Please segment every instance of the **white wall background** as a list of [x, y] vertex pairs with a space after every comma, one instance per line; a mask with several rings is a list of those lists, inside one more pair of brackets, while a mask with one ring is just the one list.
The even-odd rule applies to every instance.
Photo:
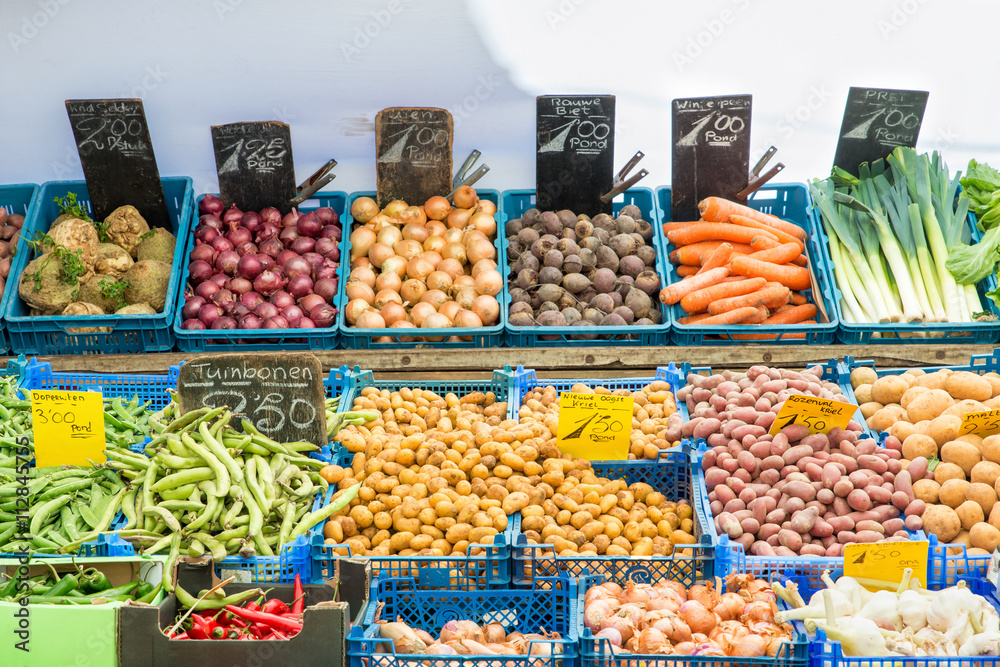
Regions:
[[803, 180], [828, 174], [849, 85], [926, 89], [931, 93], [918, 148], [943, 150], [953, 170], [964, 170], [970, 156], [1000, 166], [1000, 141], [994, 120], [1000, 92], [995, 34], [1000, 21], [1000, 3], [989, 0], [839, 0], [835, 3], [794, 0], [710, 0], [684, 3], [648, 0], [301, 0], [0, 0], [0, 75], [6, 103], [0, 105], [0, 184], [83, 178], [63, 102], [69, 98], [142, 97], [161, 174], [193, 176], [197, 193], [217, 188], [209, 125], [238, 121], [275, 119], [290, 122], [299, 181], [332, 156], [341, 162], [331, 188], [350, 191], [375, 187], [373, 115], [387, 106], [441, 106], [455, 114], [455, 163], [477, 147], [493, 169], [479, 184], [499, 189], [534, 186], [534, 96], [543, 93], [611, 93], [617, 95], [616, 163], [620, 165], [638, 149], [646, 152], [647, 187], [670, 183], [669, 104], [676, 97], [734, 93], [753, 93], [752, 162], [773, 142], [787, 168], [780, 180]]

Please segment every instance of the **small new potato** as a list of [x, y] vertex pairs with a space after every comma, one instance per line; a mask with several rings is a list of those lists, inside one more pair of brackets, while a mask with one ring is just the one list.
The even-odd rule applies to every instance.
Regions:
[[937, 457], [938, 451], [938, 445], [934, 439], [926, 435], [915, 433], [907, 437], [902, 444], [902, 455], [904, 459], [912, 460], [919, 457], [923, 457], [929, 459]]
[[955, 510], [945, 505], [930, 505], [924, 511], [922, 515], [923, 526], [924, 530], [937, 536], [940, 541], [946, 543], [952, 542], [962, 529], [961, 520]]
[[992, 509], [998, 498], [993, 485], [980, 482], [972, 482], [966, 489], [966, 500], [974, 502], [980, 505], [985, 516], [989, 516]]
[[932, 420], [939, 416], [955, 403], [954, 399], [943, 389], [932, 389], [915, 397], [909, 404], [907, 408], [907, 418], [913, 423], [924, 420]]
[[957, 371], [948, 376], [943, 387], [952, 397], [960, 400], [969, 399], [976, 401], [985, 401], [993, 396], [993, 389], [989, 380], [977, 374], [967, 371]]
[[955, 509], [957, 515], [958, 515], [964, 530], [970, 530], [975, 525], [984, 521], [985, 517], [984, 513], [980, 505], [973, 501], [965, 501]]
[[870, 420], [876, 413], [884, 408], [883, 404], [871, 401], [860, 404], [860, 409], [862, 415], [866, 420]]
[[935, 481], [943, 485], [945, 483], [950, 480], [959, 480], [965, 482], [966, 477], [963, 469], [955, 464], [942, 462], [936, 466], [933, 473]]
[[852, 388], [856, 389], [863, 384], [873, 384], [878, 378], [874, 368], [867, 366], [858, 366], [850, 372], [850, 380]]
[[899, 403], [903, 396], [910, 387], [908, 381], [897, 375], [889, 375], [877, 379], [871, 386], [871, 396], [872, 400], [884, 404]]
[[1000, 530], [988, 523], [984, 522], [980, 522], [970, 529], [970, 541], [975, 548], [981, 549], [988, 553], [992, 553], [1000, 544]]
[[872, 384], [862, 384], [854, 389], [855, 397], [858, 403], [861, 404], [873, 401], [872, 394]]
[[920, 479], [912, 483], [912, 488], [916, 499], [924, 501], [928, 505], [936, 504], [939, 499], [941, 484], [934, 480], [924, 479]]
[[973, 468], [981, 459], [979, 449], [970, 443], [955, 440], [947, 443], [940, 448], [940, 458], [943, 462], [954, 464], [961, 468], [965, 475], [969, 476]]

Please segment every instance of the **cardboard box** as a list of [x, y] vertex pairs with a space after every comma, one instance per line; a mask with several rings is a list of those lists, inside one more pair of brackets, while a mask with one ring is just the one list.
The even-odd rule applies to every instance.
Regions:
[[[1, 602], [0, 607], [0, 664], [4, 667], [118, 667], [119, 633], [130, 631], [119, 623], [119, 612], [123, 603], [116, 602], [89, 606], [47, 605], [29, 605], [28, 610], [28, 653], [18, 649], [13, 645], [21, 640], [14, 632], [24, 629], [15, 615], [21, 607], [15, 603]], [[154, 584], [160, 582], [164, 557], [151, 558], [135, 557], [110, 559], [102, 558], [48, 558], [34, 561], [29, 567], [28, 577], [42, 574], [50, 564], [59, 572], [76, 572], [73, 561], [82, 568], [93, 567], [103, 572], [114, 586], [124, 585], [138, 578]], [[0, 567], [9, 577], [14, 575], [19, 564], [17, 558], [0, 559]]]
[[[175, 623], [179, 609], [175, 595], [168, 596], [158, 605], [126, 605], [121, 609], [120, 624], [121, 628], [120, 667], [165, 667], [215, 665], [228, 667], [232, 665], [274, 665], [284, 667], [343, 667], [345, 663], [345, 640], [352, 618], [360, 618], [364, 615], [369, 585], [367, 564], [357, 561], [343, 561], [339, 567], [339, 583], [303, 584], [306, 605], [302, 631], [287, 640], [171, 640], [163, 632]], [[192, 562], [183, 560], [178, 564], [176, 580], [185, 590], [193, 594], [212, 587], [217, 581], [209, 558]], [[231, 594], [257, 587], [270, 591], [267, 597], [280, 599], [290, 605], [293, 601], [293, 584], [231, 584], [225, 586], [225, 593]]]

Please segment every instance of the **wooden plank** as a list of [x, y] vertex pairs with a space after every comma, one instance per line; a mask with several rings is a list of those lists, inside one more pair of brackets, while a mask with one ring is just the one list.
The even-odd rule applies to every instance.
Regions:
[[[792, 368], [849, 356], [859, 359], [874, 359], [881, 368], [968, 364], [971, 355], [993, 353], [993, 345], [927, 345], [811, 346], [767, 346], [646, 347], [518, 348], [468, 349], [409, 349], [390, 352], [383, 350], [348, 350], [314, 351], [325, 369], [345, 365], [417, 378], [440, 377], [472, 377], [471, 373], [487, 373], [508, 364], [567, 373], [561, 377], [641, 376], [644, 372], [672, 362], [723, 368], [743, 369], [759, 363]], [[111, 373], [165, 373], [169, 367], [195, 355], [179, 353], [132, 355], [80, 355], [40, 357], [39, 361], [49, 361], [55, 371]]]

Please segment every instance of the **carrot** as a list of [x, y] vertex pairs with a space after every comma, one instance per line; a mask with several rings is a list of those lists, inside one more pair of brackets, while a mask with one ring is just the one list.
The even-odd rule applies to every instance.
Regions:
[[760, 317], [760, 312], [758, 308], [754, 307], [744, 307], [728, 311], [724, 313], [709, 316], [698, 321], [698, 325], [715, 325], [738, 324], [742, 323], [748, 319]]
[[[766, 302], [762, 305], [772, 312], [784, 305], [788, 304], [792, 292], [786, 288], [785, 290], [781, 291], [781, 295], [774, 299]], [[781, 284], [779, 283], [770, 282], [765, 285], [767, 288], [779, 286]]]
[[[694, 266], [701, 266], [706, 259], [721, 245], [727, 242], [720, 240], [708, 240], [678, 247], [669, 253], [668, 259], [675, 264]], [[753, 248], [748, 244], [740, 243], [729, 243], [733, 248], [734, 253], [745, 254], [750, 254], [754, 252]]]
[[779, 240], [778, 236], [771, 232], [733, 224], [721, 223], [696, 223], [681, 229], [672, 230], [666, 233], [668, 240], [675, 245], [686, 245], [707, 240], [716, 240], [743, 243], [749, 244], [753, 237], [759, 234], [771, 234], [775, 240]]
[[668, 306], [677, 303], [686, 295], [694, 291], [716, 284], [729, 274], [729, 269], [723, 267], [719, 267], [702, 274], [694, 276], [669, 286], [661, 290], [659, 297], [660, 301]]
[[797, 332], [787, 332], [782, 334], [733, 334], [730, 338], [734, 340], [758, 341], [769, 340], [799, 340], [803, 340], [807, 337], [805, 333]]
[[701, 268], [697, 273], [702, 273], [708, 270], [728, 264], [733, 253], [733, 246], [728, 243], [722, 243], [703, 263]]
[[663, 223], [663, 227], [664, 233], [676, 229], [681, 229], [688, 225], [694, 224], [704, 221], [698, 220], [699, 221], [683, 222], [671, 222]]
[[681, 324], [694, 324], [698, 323], [703, 320], [713, 316], [708, 313], [698, 313], [685, 317], [679, 318], [678, 322]]
[[772, 263], [779, 264], [789, 263], [797, 257], [801, 256], [801, 252], [796, 244], [790, 243], [786, 243], [773, 248], [755, 252], [749, 255], [751, 258]]
[[751, 278], [733, 282], [721, 283], [689, 293], [681, 299], [680, 306], [686, 313], [694, 313], [706, 310], [710, 304], [719, 300], [748, 294], [761, 290], [767, 282], [762, 278]]
[[737, 215], [732, 215], [729, 220], [731, 224], [742, 227], [760, 230], [763, 234], [764, 232], [772, 234], [780, 243], [793, 243], [797, 245], [800, 253], [805, 252], [805, 246], [803, 242], [797, 238], [782, 231], [767, 227], [765, 224], [753, 219]]
[[733, 273], [750, 277], [763, 277], [770, 282], [778, 282], [793, 290], [805, 290], [810, 288], [810, 277], [808, 269], [798, 266], [785, 264], [781, 265], [768, 263], [746, 257], [735, 257], [731, 262], [730, 267]]
[[797, 292], [793, 292], [790, 296], [789, 304], [794, 305], [803, 305], [808, 303], [807, 298], [803, 295]]
[[768, 316], [768, 310], [762, 306], [758, 306], [756, 314], [738, 323], [741, 325], [762, 324]]
[[762, 287], [753, 292], [716, 300], [710, 303], [707, 308], [708, 312], [715, 314], [720, 314], [735, 309], [748, 306], [754, 307], [763, 306], [767, 303], [786, 297], [789, 291], [784, 285], [773, 283]]
[[[751, 246], [755, 252], [772, 249], [779, 247], [783, 244], [763, 236], [758, 236], [751, 240]], [[792, 263], [805, 267], [809, 264], [806, 255], [800, 255], [789, 261]]]
[[677, 272], [679, 276], [683, 278], [696, 275], [701, 270], [696, 266], [685, 265], [677, 266]]
[[814, 317], [817, 312], [817, 307], [813, 304], [804, 304], [806, 305], [797, 306], [779, 313], [775, 313], [764, 322], [766, 324], [773, 324], [777, 325], [790, 324], [797, 324]]
[[771, 311], [773, 315], [774, 314], [778, 314], [786, 311], [795, 307], [795, 306], [790, 303], [787, 303]]
[[770, 214], [763, 213], [744, 205], [729, 201], [719, 197], [709, 197], [699, 202], [699, 210], [703, 219], [710, 221], [721, 222], [735, 214], [756, 220], [793, 236], [804, 242], [807, 238], [805, 230], [795, 225]]

